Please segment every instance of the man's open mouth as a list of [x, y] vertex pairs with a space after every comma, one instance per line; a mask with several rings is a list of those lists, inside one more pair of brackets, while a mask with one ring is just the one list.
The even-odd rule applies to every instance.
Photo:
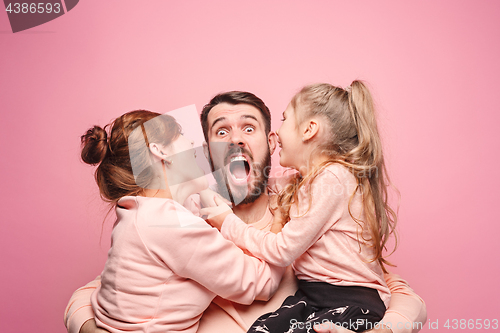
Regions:
[[228, 173], [231, 177], [233, 182], [237, 184], [242, 184], [247, 182], [251, 172], [251, 167], [246, 156], [242, 155], [234, 155], [230, 157], [230, 162], [227, 166]]

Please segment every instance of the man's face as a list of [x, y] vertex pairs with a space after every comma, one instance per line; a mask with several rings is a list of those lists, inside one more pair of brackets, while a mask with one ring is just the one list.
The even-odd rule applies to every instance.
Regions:
[[[226, 184], [228, 192], [228, 199], [237, 205], [254, 202], [265, 191], [271, 162], [271, 154], [275, 147], [274, 134], [268, 138], [265, 132], [265, 124], [261, 113], [256, 107], [246, 104], [233, 105], [225, 103], [221, 103], [212, 108], [207, 117], [209, 141], [208, 145], [210, 162], [213, 170], [221, 170], [214, 173], [218, 185]], [[220, 189], [221, 195], [226, 192]]]

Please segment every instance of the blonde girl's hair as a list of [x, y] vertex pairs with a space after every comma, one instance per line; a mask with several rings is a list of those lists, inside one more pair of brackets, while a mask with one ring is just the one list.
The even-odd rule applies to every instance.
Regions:
[[[299, 105], [301, 112], [295, 112], [298, 124], [312, 117], [322, 117], [329, 126], [325, 139], [317, 148], [321, 154], [326, 155], [329, 159], [303, 178], [298, 178], [283, 190], [278, 197], [278, 204], [286, 221], [290, 218], [290, 206], [297, 203], [298, 191], [302, 186], [313, 181], [318, 174], [327, 166], [333, 163], [337, 163], [346, 167], [355, 177], [358, 185], [349, 200], [349, 212], [352, 218], [363, 228], [367, 228], [371, 237], [371, 245], [374, 249], [374, 256], [373, 261], [378, 261], [385, 273], [384, 264], [394, 266], [384, 258], [383, 253], [390, 235], [394, 233], [395, 241], [394, 251], [397, 245], [397, 236], [395, 232], [395, 228], [397, 221], [397, 214], [389, 205], [388, 191], [387, 187], [390, 183], [386, 168], [382, 151], [382, 146], [376, 121], [374, 103], [370, 92], [362, 81], [354, 80], [350, 86], [345, 89], [325, 83], [315, 84], [306, 86], [292, 98], [291, 105], [296, 110]], [[362, 196], [364, 215], [364, 222], [353, 216], [350, 209], [351, 201], [358, 190]]]

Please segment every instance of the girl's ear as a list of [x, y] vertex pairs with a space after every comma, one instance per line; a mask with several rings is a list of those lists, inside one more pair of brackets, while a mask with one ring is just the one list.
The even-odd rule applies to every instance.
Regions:
[[271, 131], [268, 136], [268, 141], [270, 153], [271, 156], [273, 154], [276, 148], [277, 144], [277, 136], [275, 132]]
[[303, 131], [302, 140], [303, 141], [305, 142], [310, 140], [316, 136], [319, 131], [319, 122], [315, 119], [314, 118], [307, 121]]
[[158, 159], [161, 160], [162, 160], [166, 159], [167, 155], [165, 154], [157, 143], [150, 143], [149, 145], [149, 149], [153, 156]]

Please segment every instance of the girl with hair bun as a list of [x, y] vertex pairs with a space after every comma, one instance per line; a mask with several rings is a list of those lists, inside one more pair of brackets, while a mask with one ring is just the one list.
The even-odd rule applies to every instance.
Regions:
[[111, 203], [116, 210], [117, 219], [112, 232], [112, 245], [108, 253], [108, 259], [101, 276], [101, 286], [92, 294], [91, 301], [97, 326], [112, 332], [196, 332], [201, 315], [216, 295], [239, 303], [250, 304], [255, 299], [268, 300], [280, 284], [283, 269], [272, 267], [263, 261], [246, 255], [231, 242], [224, 239], [219, 232], [181, 205], [188, 197], [207, 188], [208, 184], [202, 171], [196, 163], [193, 143], [182, 135], [180, 126], [173, 117], [143, 110], [128, 112], [104, 127], [94, 126], [81, 137], [82, 145], [81, 158], [86, 163], [97, 166], [95, 176], [102, 198]]
[[[278, 209], [286, 222], [278, 234], [262, 231], [244, 223], [223, 203], [219, 201], [219, 207], [203, 209], [201, 213], [209, 216], [209, 222], [222, 231], [222, 235], [255, 256], [275, 265], [285, 267], [291, 264], [299, 281], [299, 288], [296, 294], [287, 298], [276, 312], [263, 315], [252, 326], [248, 332], [312, 332], [313, 325], [328, 321], [359, 332], [372, 328], [381, 320], [389, 303], [390, 293], [383, 275], [387, 262], [382, 254], [389, 237], [394, 231], [397, 216], [388, 203], [387, 184], [389, 180], [386, 171], [372, 97], [366, 85], [360, 81], [354, 81], [348, 88], [343, 88], [324, 83], [306, 86], [294, 96], [284, 113], [281, 128], [277, 131], [280, 148], [280, 165], [298, 170], [299, 174], [295, 182], [286, 186], [278, 195]], [[225, 213], [212, 217], [214, 211], [219, 213], [226, 209]]]

